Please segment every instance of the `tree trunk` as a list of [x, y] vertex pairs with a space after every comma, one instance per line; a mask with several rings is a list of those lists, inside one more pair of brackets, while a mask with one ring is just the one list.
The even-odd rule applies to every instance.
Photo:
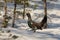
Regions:
[[[44, 12], [46, 17], [47, 18], [47, 5], [46, 0], [44, 0]], [[47, 22], [44, 24], [46, 24], [45, 27], [46, 29], [47, 27]], [[46, 21], [48, 20], [46, 18]]]
[[4, 9], [5, 13], [3, 17], [4, 17], [3, 24], [2, 26], [5, 28], [7, 27], [6, 19], [7, 13], [7, 4], [6, 0], [4, 0], [5, 4]]
[[47, 5], [46, 0], [44, 0], [44, 10], [46, 17], [47, 15]]
[[5, 16], [7, 13], [7, 4], [6, 0], [5, 1]]
[[15, 1], [14, 6], [14, 11], [13, 18], [12, 27], [14, 27], [15, 22], [16, 10], [16, 1], [14, 0]]
[[25, 5], [24, 3], [24, 7], [23, 16], [23, 20], [25, 16]]

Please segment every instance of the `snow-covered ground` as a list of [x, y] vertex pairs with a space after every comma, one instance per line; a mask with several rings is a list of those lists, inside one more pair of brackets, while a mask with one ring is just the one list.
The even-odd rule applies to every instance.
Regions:
[[[22, 19], [20, 15], [20, 18], [17, 18], [15, 23], [15, 28], [12, 28], [11, 25], [12, 24], [12, 20], [9, 21], [8, 28], [2, 28], [2, 31], [4, 31], [4, 33], [3, 32], [0, 32], [0, 40], [60, 40], [60, 7], [59, 7], [60, 4], [59, 3], [51, 4], [48, 5], [48, 20], [47, 23], [48, 25], [47, 26], [49, 27], [47, 29], [43, 29], [43, 30], [36, 30], [36, 32], [35, 33], [33, 31], [30, 31], [30, 28], [29, 28], [27, 23], [28, 20], [27, 20], [27, 17], [25, 17], [25, 19]], [[37, 22], [41, 22], [42, 19], [44, 14], [43, 8], [41, 4], [42, 9], [41, 10], [39, 9], [40, 6], [35, 10], [32, 9], [32, 12], [30, 13], [32, 17], [32, 19]], [[19, 37], [17, 39], [14, 39], [12, 38], [13, 35], [15, 35]], [[1, 22], [3, 21], [0, 16], [0, 24], [1, 24]], [[7, 30], [10, 30], [11, 32], [10, 33], [7, 33]], [[10, 34], [12, 34], [12, 36], [9, 36]], [[0, 31], [1, 31], [1, 28], [0, 28]], [[17, 10], [19, 10], [18, 8]], [[1, 12], [2, 14], [3, 12]], [[53, 2], [50, 2], [53, 3]], [[56, 4], [56, 5], [55, 4]], [[58, 4], [58, 5], [57, 4]], [[11, 12], [12, 13], [12, 12]]]

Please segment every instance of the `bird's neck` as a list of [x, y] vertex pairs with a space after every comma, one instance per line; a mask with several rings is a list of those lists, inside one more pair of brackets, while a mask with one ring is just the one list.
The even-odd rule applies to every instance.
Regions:
[[32, 21], [32, 18], [30, 17], [28, 17], [28, 21]]

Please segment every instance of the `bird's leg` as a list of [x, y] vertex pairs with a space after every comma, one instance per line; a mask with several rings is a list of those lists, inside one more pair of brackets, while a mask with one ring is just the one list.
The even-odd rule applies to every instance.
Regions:
[[37, 31], [33, 28], [32, 31], [35, 32]]
[[42, 28], [44, 27], [40, 27], [40, 30], [44, 29]]
[[35, 25], [34, 27], [32, 27], [33, 32], [36, 32], [36, 28], [37, 29]]

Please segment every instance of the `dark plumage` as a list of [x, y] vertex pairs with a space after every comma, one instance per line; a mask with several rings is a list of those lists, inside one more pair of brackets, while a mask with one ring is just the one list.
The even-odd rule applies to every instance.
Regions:
[[47, 20], [47, 16], [45, 15], [42, 21], [38, 23], [34, 22], [31, 18], [31, 17], [30, 13], [25, 14], [27, 15], [28, 19], [28, 25], [31, 29], [32, 27], [32, 29], [35, 33], [36, 29], [38, 29], [43, 30], [41, 29], [48, 27], [46, 26]]

